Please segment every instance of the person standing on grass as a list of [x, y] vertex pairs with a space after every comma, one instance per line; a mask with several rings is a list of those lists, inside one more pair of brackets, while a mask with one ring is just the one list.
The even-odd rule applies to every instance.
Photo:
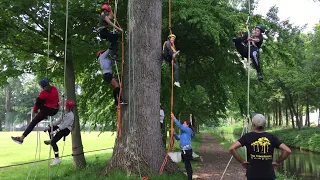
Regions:
[[164, 115], [165, 117], [164, 113], [163, 106], [160, 105], [160, 123], [161, 129], [163, 129]]
[[[290, 148], [283, 143], [279, 141], [277, 137], [269, 133], [264, 131], [266, 123], [265, 118], [262, 114], [255, 114], [252, 118], [252, 122], [253, 132], [250, 132], [242, 136], [239, 140], [232, 144], [229, 149], [234, 158], [238, 160], [246, 170], [246, 174], [247, 180], [275, 180], [276, 178], [274, 170], [278, 167], [280, 163], [284, 161], [290, 154], [291, 152]], [[243, 160], [240, 156], [236, 150], [242, 146], [246, 147], [248, 161]], [[273, 159], [274, 147], [282, 150], [281, 156], [277, 160], [272, 163]]]
[[184, 121], [182, 125], [175, 117], [173, 113], [171, 113], [171, 118], [173, 118], [175, 123], [179, 128], [181, 130], [181, 134], [178, 134], [178, 135], [174, 133], [174, 136], [176, 140], [180, 140], [181, 153], [182, 161], [184, 162], [185, 166], [187, 172], [188, 180], [192, 180], [192, 176], [193, 172], [192, 168], [191, 161], [193, 157], [193, 153], [191, 143], [191, 139], [193, 136], [193, 130], [192, 130], [190, 121]]

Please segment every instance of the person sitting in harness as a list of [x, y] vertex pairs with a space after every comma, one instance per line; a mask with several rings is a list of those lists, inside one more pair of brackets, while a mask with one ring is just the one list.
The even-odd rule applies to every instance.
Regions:
[[171, 34], [168, 36], [168, 40], [164, 42], [163, 46], [163, 50], [162, 55], [164, 60], [167, 61], [171, 66], [172, 64], [172, 60], [174, 57], [174, 85], [178, 87], [181, 87], [179, 81], [179, 67], [177, 63], [175, 56], [179, 54], [179, 52], [176, 48], [174, 42], [176, 38], [177, 37], [173, 34]]
[[39, 84], [43, 90], [40, 92], [37, 98], [33, 108], [33, 113], [35, 113], [36, 114], [24, 132], [20, 137], [11, 137], [11, 139], [15, 142], [19, 144], [22, 144], [24, 140], [28, 135], [34, 128], [38, 123], [45, 119], [49, 116], [54, 116], [58, 111], [60, 106], [59, 101], [59, 94], [57, 88], [49, 83], [50, 82], [48, 78], [44, 78], [39, 81]]
[[66, 100], [65, 104], [66, 112], [66, 113], [61, 115], [58, 120], [53, 123], [53, 125], [52, 129], [50, 125], [43, 131], [48, 131], [49, 135], [49, 136], [51, 140], [47, 140], [43, 142], [47, 145], [51, 144], [52, 147], [54, 151], [55, 157], [54, 161], [52, 162], [51, 166], [54, 166], [60, 163], [61, 163], [61, 161], [59, 157], [59, 150], [57, 144], [58, 141], [63, 137], [67, 137], [72, 129], [72, 128], [74, 120], [74, 115], [73, 110], [75, 106], [75, 102], [72, 100]]
[[112, 52], [111, 54], [113, 55], [111, 59], [113, 60], [117, 60], [118, 42], [118, 34], [114, 33], [111, 33], [108, 29], [108, 25], [109, 25], [118, 30], [121, 32], [123, 32], [123, 30], [119, 27], [115, 25], [115, 24], [111, 22], [111, 19], [114, 18], [113, 15], [112, 11], [111, 6], [107, 4], [103, 4], [101, 8], [101, 12], [99, 20], [99, 25], [100, 27], [98, 28], [99, 32], [100, 38], [105, 40], [109, 40], [109, 44], [110, 44], [109, 48]]
[[[113, 88], [114, 103], [116, 107], [117, 105], [118, 107], [118, 99], [120, 92], [120, 86], [118, 82], [112, 74], [112, 62], [108, 57], [108, 55], [110, 51], [110, 49], [108, 50], [99, 50], [97, 53], [97, 59], [99, 60], [100, 66], [103, 76], [104, 81], [108, 84], [111, 84]], [[120, 104], [124, 105], [128, 103], [126, 103], [124, 102], [122, 97], [120, 95]]]
[[263, 38], [262, 33], [266, 32], [265, 31], [265, 28], [261, 25], [257, 25], [254, 30], [253, 35], [252, 37], [248, 37], [248, 33], [246, 32], [242, 37], [242, 33], [240, 33], [240, 37], [236, 38], [233, 38], [233, 41], [237, 50], [243, 58], [248, 58], [248, 47], [247, 45], [249, 41], [250, 45], [250, 58], [252, 58], [254, 67], [256, 69], [257, 73], [258, 80], [261, 81], [263, 80], [262, 71], [261, 73], [261, 68], [259, 60], [259, 49], [260, 49], [263, 42]]

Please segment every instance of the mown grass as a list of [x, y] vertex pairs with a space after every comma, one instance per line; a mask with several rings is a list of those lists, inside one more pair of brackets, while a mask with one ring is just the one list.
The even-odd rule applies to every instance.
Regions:
[[[51, 167], [50, 170], [51, 171], [50, 176], [53, 180], [57, 179], [79, 180], [77, 179], [96, 180], [104, 179], [117, 180], [122, 180], [126, 179], [131, 180], [136, 180], [141, 178], [137, 175], [128, 175], [121, 171], [117, 171], [111, 172], [106, 175], [102, 175], [102, 171], [106, 166], [112, 155], [112, 150], [105, 150], [107, 151], [94, 152], [85, 154], [87, 165], [85, 168], [77, 169], [73, 167], [72, 157], [63, 157], [62, 162], [59, 166]], [[9, 136], [17, 136], [21, 134], [21, 132], [0, 132], [0, 139], [2, 144], [0, 154], [0, 166], [3, 166], [32, 161], [34, 160], [36, 147], [37, 133], [33, 132], [26, 138], [24, 143], [21, 145], [14, 143]], [[17, 180], [26, 179], [30, 171], [30, 179], [34, 179], [35, 175], [37, 179], [48, 179], [48, 161], [25, 165], [16, 167], [0, 168], [0, 180]], [[114, 143], [115, 135], [113, 137], [111, 132], [106, 132], [101, 134], [98, 132], [83, 132], [81, 135], [84, 148], [84, 151], [88, 151], [106, 148], [113, 147]], [[148, 177], [152, 180], [178, 180], [185, 179], [184, 175], [180, 173], [175, 174]], [[44, 132], [40, 132], [41, 136], [41, 146], [40, 159], [48, 159], [49, 147], [43, 144], [43, 140], [47, 140], [47, 136]], [[198, 152], [200, 147], [200, 134], [197, 134], [193, 139], [192, 145], [195, 152]], [[68, 136], [65, 143], [64, 155], [71, 154], [72, 148], [70, 136]], [[175, 151], [180, 151], [179, 142], [175, 141]], [[58, 143], [60, 154], [63, 146], [63, 140]], [[178, 163], [178, 166], [184, 171], [184, 163]], [[193, 167], [197, 168], [197, 163], [193, 163]]]

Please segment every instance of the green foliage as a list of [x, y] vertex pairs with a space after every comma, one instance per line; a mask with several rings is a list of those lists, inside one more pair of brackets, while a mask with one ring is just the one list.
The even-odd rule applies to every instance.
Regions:
[[317, 127], [313, 128], [303, 128], [303, 129], [299, 131], [291, 129], [286, 129], [276, 130], [270, 131], [275, 135], [283, 142], [289, 146], [299, 148], [303, 150], [307, 150], [315, 152], [320, 152], [320, 129]]

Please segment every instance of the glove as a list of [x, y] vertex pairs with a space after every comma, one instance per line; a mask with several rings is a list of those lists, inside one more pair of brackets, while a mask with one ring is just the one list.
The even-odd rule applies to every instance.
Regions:
[[54, 135], [60, 131], [60, 129], [58, 129], [50, 133], [50, 135], [56, 136]]

